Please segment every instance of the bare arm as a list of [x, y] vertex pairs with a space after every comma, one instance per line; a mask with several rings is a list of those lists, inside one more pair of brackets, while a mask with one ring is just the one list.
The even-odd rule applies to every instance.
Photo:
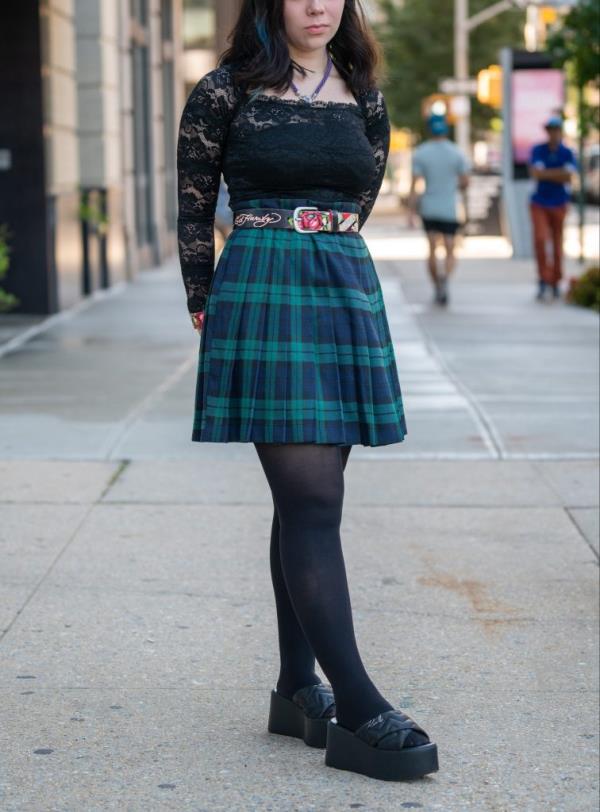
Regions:
[[413, 174], [407, 203], [408, 207], [411, 212], [416, 212], [417, 208], [417, 199], [416, 186], [418, 181], [422, 176], [417, 174]]

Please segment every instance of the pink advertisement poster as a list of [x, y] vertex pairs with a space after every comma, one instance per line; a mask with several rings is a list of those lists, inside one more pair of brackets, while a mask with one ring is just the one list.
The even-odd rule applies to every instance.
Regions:
[[543, 124], [553, 114], [561, 112], [564, 104], [564, 79], [562, 71], [558, 69], [527, 69], [523, 70], [515, 70], [512, 75], [512, 123], [513, 161], [517, 163], [527, 163], [533, 145], [547, 140]]

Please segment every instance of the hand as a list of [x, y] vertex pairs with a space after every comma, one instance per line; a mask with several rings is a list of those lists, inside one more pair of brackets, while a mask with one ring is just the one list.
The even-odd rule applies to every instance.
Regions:
[[193, 325], [197, 332], [200, 333], [203, 326], [204, 318], [204, 311], [190, 314], [190, 317]]
[[410, 209], [408, 213], [408, 227], [412, 229], [413, 229], [417, 227], [417, 218], [415, 213], [414, 210]]

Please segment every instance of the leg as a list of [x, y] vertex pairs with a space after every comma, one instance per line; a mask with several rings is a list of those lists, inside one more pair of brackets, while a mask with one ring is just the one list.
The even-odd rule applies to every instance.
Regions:
[[447, 294], [445, 284], [446, 276], [438, 273], [438, 267], [436, 253], [439, 235], [437, 231], [429, 230], [426, 232], [429, 246], [428, 265], [428, 270], [435, 289], [434, 301], [438, 304], [445, 304], [447, 300]]
[[[315, 672], [315, 655], [305, 636], [292, 604], [285, 581], [281, 565], [280, 546], [280, 521], [275, 503], [272, 521], [270, 551], [270, 569], [275, 598], [278, 629], [278, 635], [280, 658], [280, 671], [276, 687], [277, 692], [290, 699], [298, 689], [311, 684], [317, 684], [322, 682]], [[342, 458], [342, 467], [344, 470], [352, 446], [340, 447]]]
[[368, 719], [393, 707], [379, 692], [368, 676], [358, 650], [354, 631], [350, 598], [339, 532], [344, 490], [342, 456], [339, 447], [315, 444], [293, 444], [279, 445], [256, 443], [257, 451], [276, 503], [280, 521], [280, 548], [282, 569], [291, 601], [302, 628], [334, 691], [337, 717], [341, 725], [353, 730]]
[[549, 234], [548, 224], [545, 212], [545, 208], [534, 203], [532, 203], [530, 207], [533, 231], [534, 247], [537, 264], [538, 281], [544, 285], [549, 283], [546, 252], [546, 245]]
[[437, 260], [436, 257], [437, 235], [434, 231], [427, 231], [426, 234], [428, 241], [429, 252], [427, 265], [429, 274], [435, 286], [438, 281]]
[[449, 278], [455, 267], [455, 257], [454, 253], [455, 247], [455, 236], [451, 234], [444, 234], [443, 238], [445, 249], [445, 267], [446, 277]]
[[279, 693], [290, 699], [299, 688], [312, 684], [319, 684], [321, 680], [315, 672], [315, 655], [301, 628], [292, 604], [283, 575], [280, 558], [280, 524], [276, 505], [274, 511], [271, 530], [270, 557], [270, 568], [276, 607], [280, 661], [280, 670], [276, 688]]
[[448, 303], [448, 284], [450, 275], [453, 271], [455, 262], [454, 257], [454, 252], [455, 240], [454, 235], [443, 233], [442, 236], [445, 249], [445, 272], [441, 277], [438, 284], [438, 303], [445, 305]]
[[551, 273], [551, 283], [554, 287], [558, 286], [562, 276], [563, 242], [564, 221], [566, 216], [567, 210], [567, 206], [559, 206], [559, 207], [548, 209], [553, 250], [553, 265]]

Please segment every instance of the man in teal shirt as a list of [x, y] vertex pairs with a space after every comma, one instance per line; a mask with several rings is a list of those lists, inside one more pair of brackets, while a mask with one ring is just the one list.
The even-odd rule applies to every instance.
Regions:
[[[456, 233], [461, 224], [458, 211], [460, 192], [468, 187], [470, 166], [467, 158], [458, 147], [447, 137], [448, 126], [444, 116], [431, 115], [427, 123], [432, 137], [417, 147], [413, 154], [412, 165], [412, 183], [409, 198], [409, 206], [411, 213], [411, 224], [416, 210], [416, 185], [419, 178], [424, 178], [425, 188], [418, 207], [429, 244], [428, 270], [435, 287], [435, 302], [445, 305], [448, 301], [447, 282], [455, 266], [454, 250]], [[444, 242], [445, 254], [444, 272], [439, 272], [436, 255], [436, 248], [440, 238]]]

